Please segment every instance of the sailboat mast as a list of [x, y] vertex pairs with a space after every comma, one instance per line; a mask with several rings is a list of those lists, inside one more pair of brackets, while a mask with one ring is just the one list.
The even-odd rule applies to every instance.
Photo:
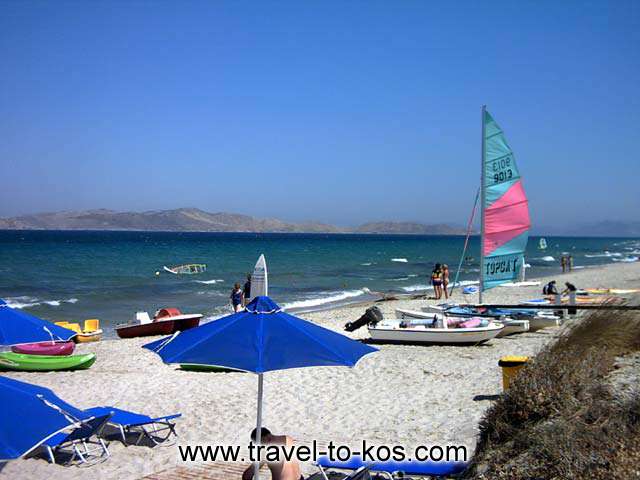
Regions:
[[480, 251], [480, 268], [479, 291], [479, 303], [482, 303], [483, 299], [484, 281], [484, 268], [483, 261], [484, 257], [485, 227], [485, 201], [486, 197], [485, 178], [485, 160], [484, 162], [485, 154], [485, 115], [486, 105], [483, 105], [481, 109], [481, 138], [481, 193], [480, 197], [481, 209], [481, 228]]

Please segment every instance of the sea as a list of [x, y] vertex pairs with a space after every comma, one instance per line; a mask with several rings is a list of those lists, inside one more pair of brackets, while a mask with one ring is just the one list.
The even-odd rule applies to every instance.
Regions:
[[[464, 244], [465, 236], [317, 234], [192, 233], [162, 232], [34, 231], [0, 231], [0, 296], [11, 306], [49, 320], [81, 321], [88, 318], [99, 318], [107, 336], [113, 336], [115, 324], [131, 321], [137, 311], [147, 311], [151, 314], [161, 307], [177, 307], [184, 313], [201, 313], [211, 320], [230, 313], [229, 294], [235, 282], [243, 283], [261, 253], [266, 255], [269, 272], [269, 295], [287, 311], [302, 312], [328, 308], [375, 298], [379, 293], [396, 294], [427, 292], [430, 273], [436, 262], [449, 264], [453, 282]], [[539, 237], [530, 237], [526, 255], [527, 279], [560, 273], [560, 256], [571, 254], [576, 270], [616, 262], [637, 261], [640, 254], [640, 240], [625, 238], [546, 237], [547, 250], [539, 250]], [[479, 237], [472, 237], [458, 277], [462, 286], [477, 283], [479, 272]], [[188, 263], [207, 264], [206, 272], [194, 275], [175, 275], [164, 271], [162, 267]]]

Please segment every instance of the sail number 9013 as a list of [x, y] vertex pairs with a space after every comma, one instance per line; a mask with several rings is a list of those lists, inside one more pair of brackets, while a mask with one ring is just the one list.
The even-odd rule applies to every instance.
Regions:
[[493, 176], [494, 183], [499, 183], [513, 179], [513, 171], [511, 167], [512, 163], [511, 157], [507, 157], [492, 162], [492, 166]]

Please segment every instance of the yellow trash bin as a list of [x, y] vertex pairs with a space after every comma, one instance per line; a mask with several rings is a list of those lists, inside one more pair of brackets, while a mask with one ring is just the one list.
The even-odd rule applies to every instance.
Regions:
[[502, 369], [502, 374], [503, 390], [506, 390], [509, 386], [510, 382], [514, 379], [518, 372], [528, 361], [530, 357], [524, 356], [505, 356], [500, 358], [498, 364]]

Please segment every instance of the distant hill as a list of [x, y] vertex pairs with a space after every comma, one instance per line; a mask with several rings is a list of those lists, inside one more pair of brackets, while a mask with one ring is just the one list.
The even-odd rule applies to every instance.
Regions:
[[260, 219], [245, 215], [219, 212], [211, 213], [195, 208], [180, 208], [180, 209], [139, 212], [119, 212], [105, 209], [80, 211], [51, 212], [0, 219], [0, 229], [31, 230], [87, 230], [140, 231], [181, 231], [204, 232], [276, 232], [307, 233], [373, 233], [396, 234], [464, 234], [462, 229], [445, 225], [430, 225], [406, 222], [384, 222], [368, 223], [356, 228], [344, 228], [317, 222], [291, 223], [272, 218]]
[[419, 223], [409, 222], [369, 222], [357, 227], [354, 231], [358, 233], [401, 234], [423, 234], [446, 235], [453, 235], [464, 234], [467, 232], [464, 229], [445, 224], [441, 224], [427, 225]]

